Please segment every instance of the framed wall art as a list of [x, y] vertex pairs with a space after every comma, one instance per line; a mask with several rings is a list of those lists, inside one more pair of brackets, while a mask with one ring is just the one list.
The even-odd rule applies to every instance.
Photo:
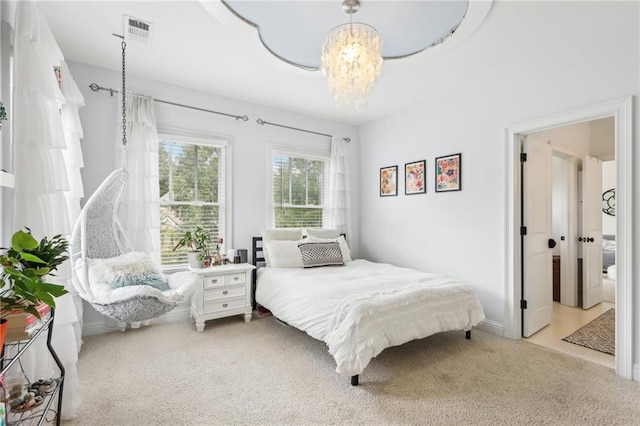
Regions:
[[461, 153], [459, 153], [435, 158], [435, 191], [440, 192], [461, 191]]
[[426, 159], [405, 164], [405, 195], [420, 194], [426, 193], [425, 175], [426, 171]]
[[398, 165], [394, 166], [384, 167], [380, 169], [380, 197], [391, 196], [397, 196], [397, 175]]

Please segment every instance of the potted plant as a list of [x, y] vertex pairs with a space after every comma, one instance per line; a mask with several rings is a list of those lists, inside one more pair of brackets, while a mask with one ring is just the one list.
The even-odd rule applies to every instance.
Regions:
[[40, 314], [37, 308], [42, 303], [55, 309], [55, 298], [67, 293], [63, 285], [54, 284], [45, 282], [46, 277], [56, 270], [58, 266], [68, 259], [67, 253], [68, 243], [61, 235], [57, 235], [50, 239], [45, 237], [39, 242], [32, 236], [30, 231], [27, 227], [27, 232], [19, 230], [12, 236], [11, 245], [0, 257], [0, 263], [2, 270], [0, 277], [3, 283], [0, 293], [0, 322], [4, 322], [3, 327], [7, 327], [6, 318], [10, 314], [21, 313], [31, 314], [40, 319]]
[[209, 250], [209, 244], [211, 240], [210, 234], [199, 226], [194, 232], [188, 230], [177, 243], [173, 250], [174, 251], [182, 247], [186, 247], [188, 250], [188, 258], [189, 266], [193, 268], [202, 268], [208, 259], [210, 265], [211, 258]]

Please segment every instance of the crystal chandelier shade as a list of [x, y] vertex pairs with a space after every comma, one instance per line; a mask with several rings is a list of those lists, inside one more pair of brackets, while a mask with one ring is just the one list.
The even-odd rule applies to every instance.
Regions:
[[326, 78], [329, 89], [333, 92], [336, 105], [340, 108], [356, 111], [362, 108], [366, 103], [369, 93], [380, 74], [382, 62], [382, 44], [377, 31], [371, 26], [360, 23], [351, 23], [338, 26], [329, 32], [325, 37], [322, 45], [321, 68], [322, 74]]

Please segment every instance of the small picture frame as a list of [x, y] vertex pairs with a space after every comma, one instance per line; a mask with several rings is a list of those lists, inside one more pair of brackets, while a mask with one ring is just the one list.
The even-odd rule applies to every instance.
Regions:
[[426, 173], [426, 159], [405, 164], [405, 195], [422, 194], [426, 193], [425, 175]]
[[454, 154], [435, 158], [435, 192], [442, 192], [461, 191], [461, 153]]
[[398, 165], [392, 166], [384, 167], [380, 169], [380, 197], [393, 196], [397, 196], [397, 177]]

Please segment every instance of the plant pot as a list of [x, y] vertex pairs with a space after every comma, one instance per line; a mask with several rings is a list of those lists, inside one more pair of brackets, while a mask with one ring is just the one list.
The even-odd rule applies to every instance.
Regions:
[[189, 267], [196, 269], [203, 268], [203, 262], [204, 258], [201, 252], [188, 252], [188, 261]]
[[2, 351], [4, 346], [5, 340], [6, 335], [8, 327], [8, 322], [7, 320], [3, 318], [4, 319], [0, 319], [0, 351]]

